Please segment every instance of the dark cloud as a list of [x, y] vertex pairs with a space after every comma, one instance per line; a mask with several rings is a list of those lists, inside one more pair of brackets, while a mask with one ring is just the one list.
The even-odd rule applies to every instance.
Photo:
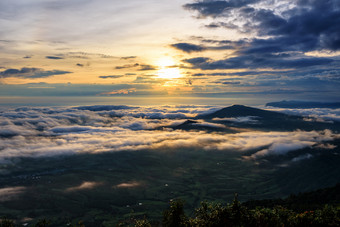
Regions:
[[191, 75], [195, 77], [210, 76], [226, 76], [230, 74], [228, 73], [211, 73], [207, 74], [201, 73], [198, 73]]
[[134, 79], [133, 83], [148, 83], [146, 84], [161, 83], [167, 81], [166, 79], [156, 78], [155, 79], [155, 75], [145, 75], [143, 76], [137, 76], [135, 80]]
[[129, 64], [121, 66], [116, 66], [115, 69], [121, 69], [130, 68], [134, 68], [139, 66], [139, 63], [134, 63], [136, 64]]
[[235, 8], [239, 8], [247, 5], [250, 4], [258, 2], [258, 0], [233, 0], [225, 1], [219, 0], [221, 1], [207, 0], [203, 0], [193, 3], [185, 4], [184, 7], [186, 9], [198, 11], [201, 17], [211, 16], [212, 17], [216, 17], [220, 16], [229, 11]]
[[194, 58], [186, 59], [183, 61], [191, 64], [195, 66], [196, 65], [202, 64], [207, 62], [211, 59], [203, 57], [202, 57], [196, 57], [198, 58]]
[[[335, 57], [326, 57], [306, 56], [304, 53], [314, 51], [335, 51], [340, 50], [340, 4], [338, 0], [312, 0], [282, 1], [280, 7], [277, 6], [278, 2], [274, 2], [263, 0], [244, 0], [240, 1], [232, 0], [227, 1], [205, 0], [201, 0], [184, 5], [184, 8], [198, 12], [199, 18], [212, 17], [215, 21], [206, 26], [210, 28], [216, 28], [220, 27], [230, 29], [235, 29], [240, 32], [251, 33], [254, 38], [246, 39], [241, 39], [237, 41], [225, 40], [214, 40], [201, 38], [202, 44], [195, 46], [202, 47], [206, 47], [205, 43], [213, 44], [219, 47], [228, 46], [234, 47], [235, 51], [233, 55], [221, 60], [215, 60], [201, 57], [195, 58], [185, 59], [184, 62], [191, 64], [193, 68], [205, 70], [228, 69], [248, 69], [267, 68], [283, 70], [290, 69], [300, 70], [305, 68], [313, 71], [319, 66], [324, 72], [327, 67], [339, 69], [339, 60]], [[193, 76], [202, 76], [206, 74], [196, 74]], [[249, 74], [237, 73], [240, 75], [251, 75]], [[303, 72], [305, 76], [309, 72]]]
[[[265, 71], [248, 71], [229, 73], [220, 72], [216, 73], [199, 73], [193, 74], [191, 75], [195, 77], [210, 76], [227, 76], [240, 77], [254, 75], [268, 75], [273, 76], [277, 74], [285, 75], [289, 75], [289, 73], [295, 72], [297, 71], [291, 71], [287, 70], [281, 71], [267, 71], [263, 70]], [[320, 73], [324, 71], [325, 70], [318, 70], [316, 71]]]
[[248, 44], [249, 40], [247, 39], [242, 39], [234, 41], [228, 40], [222, 40], [208, 39], [200, 38], [201, 42], [204, 43], [215, 44], [224, 45], [228, 44], [226, 45], [241, 46], [247, 44]]
[[115, 69], [122, 69], [133, 68], [137, 68], [137, 70], [144, 71], [150, 70], [154, 70], [158, 69], [154, 66], [146, 64], [142, 64], [137, 63], [133, 64], [128, 64], [121, 66], [116, 66]]
[[117, 57], [110, 55], [103, 54], [99, 53], [81, 52], [68, 52], [66, 55], [65, 53], [65, 57], [74, 58], [86, 59], [95, 58], [117, 58]]
[[202, 46], [188, 43], [178, 43], [170, 45], [175, 48], [183, 51], [188, 53], [195, 52], [199, 52], [205, 50], [206, 48]]
[[120, 78], [124, 76], [125, 75], [110, 75], [106, 76], [99, 76], [99, 78], [104, 79], [111, 79]]
[[238, 27], [238, 26], [231, 23], [219, 22], [215, 22], [211, 23], [207, 25], [205, 25], [205, 27], [213, 29], [217, 28], [221, 28], [222, 26], [222, 28], [233, 29], [237, 29]]
[[21, 69], [8, 69], [2, 72], [0, 72], [0, 78], [16, 77], [19, 78], [44, 78], [56, 75], [59, 75], [71, 73], [73, 72], [57, 70], [45, 71], [43, 69], [35, 68], [25, 68], [25, 67]]
[[[302, 51], [318, 50], [322, 49], [335, 50], [340, 50], [340, 9], [338, 0], [300, 0], [292, 2], [287, 1], [286, 6], [290, 5], [294, 7], [287, 7], [281, 12], [277, 11], [275, 5], [270, 5], [270, 2], [263, 0], [244, 0], [240, 1], [234, 0], [225, 1], [204, 0], [184, 5], [185, 9], [193, 10], [198, 12], [200, 17], [208, 17], [218, 18], [225, 21], [213, 22], [208, 25], [209, 28], [223, 27], [231, 29], [237, 29], [242, 32], [250, 32], [255, 33], [259, 36], [275, 36], [271, 41], [275, 41], [277, 45], [283, 44], [283, 47], [290, 47], [285, 45], [288, 41], [295, 46], [301, 43]], [[258, 3], [255, 8], [254, 4]]]
[[157, 67], [150, 65], [145, 64], [141, 64], [140, 67], [139, 71], [140, 70], [141, 71], [156, 70], [157, 70]]
[[65, 59], [63, 57], [55, 56], [47, 56], [44, 58], [55, 60]]
[[84, 64], [78, 63], [77, 62], [76, 66], [83, 67], [84, 67]]
[[137, 56], [127, 56], [125, 57], [121, 57], [122, 60], [126, 60], [133, 59], [137, 58]]
[[220, 80], [212, 82], [214, 83], [228, 85], [238, 85], [242, 83], [239, 81], [227, 81]]
[[188, 53], [195, 52], [200, 52], [206, 50], [219, 50], [234, 49], [234, 47], [230, 45], [214, 46], [206, 46], [193, 44], [187, 43], [175, 43], [177, 44], [172, 44], [171, 46], [179, 50], [181, 50]]
[[299, 68], [315, 66], [322, 65], [327, 65], [333, 62], [334, 60], [330, 58], [307, 57], [295, 59], [288, 56], [283, 56], [270, 54], [264, 55], [248, 54], [250, 55], [242, 55], [222, 60], [215, 61], [211, 59], [201, 57], [197, 58], [185, 59], [184, 62], [190, 63], [193, 67], [204, 70], [227, 69], [245, 69], [268, 68], [278, 69], [293, 68]]

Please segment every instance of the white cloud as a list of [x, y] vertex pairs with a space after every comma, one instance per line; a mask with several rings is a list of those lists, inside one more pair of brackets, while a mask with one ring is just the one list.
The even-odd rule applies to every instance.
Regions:
[[141, 182], [133, 181], [131, 182], [127, 182], [121, 183], [113, 187], [116, 188], [133, 188], [141, 186], [142, 184]]
[[270, 155], [283, 155], [291, 151], [298, 150], [303, 148], [310, 147], [316, 143], [317, 142], [311, 141], [286, 141], [289, 143], [275, 143], [271, 145], [268, 149], [264, 149], [260, 151], [255, 153], [256, 154], [251, 155], [251, 157], [256, 159], [257, 158]]
[[18, 187], [12, 187], [0, 188], [0, 202], [9, 201], [14, 199], [21, 194], [25, 192], [26, 188], [27, 187], [16, 186]]
[[99, 186], [103, 184], [102, 182], [92, 182], [86, 181], [84, 182], [79, 185], [74, 187], [70, 187], [66, 189], [66, 192], [71, 192], [75, 191], [84, 190], [92, 189]]
[[[164, 147], [178, 148], [183, 147], [195, 147], [207, 150], [226, 150], [243, 152], [252, 149], [266, 148], [256, 153], [251, 157], [256, 158], [265, 156], [282, 154], [305, 147], [325, 147], [324, 143], [340, 137], [336, 134], [329, 130], [319, 131], [269, 132], [257, 131], [247, 131], [231, 134], [221, 132], [216, 133], [201, 131], [189, 131], [164, 129], [160, 126], [177, 125], [183, 123], [184, 119], [155, 118], [149, 117], [159, 113], [164, 116], [180, 111], [188, 117], [194, 117], [198, 113], [211, 110], [213, 107], [199, 107], [189, 106], [183, 107], [169, 106], [164, 107], [123, 108], [98, 109], [91, 111], [89, 107], [85, 109], [69, 108], [27, 108], [9, 109], [0, 113], [0, 162], [5, 162], [13, 158], [22, 157], [37, 157], [63, 155], [73, 155], [81, 153], [87, 153], [110, 152], [145, 149], [156, 149]], [[197, 125], [213, 127], [224, 128], [224, 125], [198, 121]], [[326, 147], [335, 146], [330, 144]]]
[[313, 157], [314, 156], [308, 153], [307, 154], [301, 155], [292, 159], [292, 162], [297, 162], [302, 160], [309, 159]]
[[243, 116], [245, 117], [228, 118], [213, 118], [213, 120], [218, 121], [229, 121], [235, 123], [243, 123], [258, 124], [259, 122], [259, 117], [255, 116]]
[[315, 120], [313, 121], [333, 123], [331, 122], [334, 121], [340, 121], [340, 109], [320, 108], [300, 109], [279, 108], [268, 108], [268, 107], [265, 109], [270, 110], [278, 111], [280, 112], [293, 115], [305, 116], [306, 117], [313, 118], [315, 119], [311, 119], [305, 118], [305, 120], [310, 121]]
[[207, 122], [201, 121], [196, 122], [198, 123], [192, 123], [192, 125], [207, 127], [216, 128], [226, 128], [226, 126], [222, 124]]

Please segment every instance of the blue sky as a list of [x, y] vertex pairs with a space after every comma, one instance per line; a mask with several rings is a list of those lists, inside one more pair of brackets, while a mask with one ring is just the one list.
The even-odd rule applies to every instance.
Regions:
[[325, 101], [337, 101], [339, 96], [340, 74], [339, 53], [340, 47], [340, 2], [336, 0], [296, 0], [292, 1], [262, 0], [183, 0], [167, 1], [145, 0], [114, 1], [102, 0], [77, 0], [73, 1], [59, 0], [13, 0], [0, 2], [0, 96], [146, 96], [245, 97], [273, 95], [279, 99], [290, 98]]

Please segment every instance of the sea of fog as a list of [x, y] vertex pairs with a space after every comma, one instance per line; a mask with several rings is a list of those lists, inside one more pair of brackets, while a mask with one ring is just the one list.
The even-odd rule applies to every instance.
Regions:
[[270, 109], [276, 111], [305, 116], [306, 121], [322, 123], [325, 127], [318, 130], [305, 130], [299, 129], [286, 131], [275, 128], [261, 130], [257, 125], [271, 119], [261, 119], [251, 116], [228, 118], [228, 125], [213, 120], [197, 119], [193, 122], [194, 130], [176, 127], [201, 114], [212, 113], [235, 103], [256, 106], [264, 106], [256, 100], [204, 98], [114, 98], [110, 97], [54, 98], [21, 98], [1, 98], [0, 115], [0, 214], [19, 220], [32, 220], [42, 218], [53, 218], [59, 226], [63, 226], [71, 220], [76, 223], [79, 217], [89, 220], [96, 220], [115, 223], [134, 213], [140, 215], [158, 219], [171, 200], [180, 198], [185, 200], [188, 208], [195, 208], [203, 200], [223, 202], [230, 202], [236, 192], [242, 201], [286, 196], [290, 194], [335, 185], [339, 180], [339, 152], [340, 136], [339, 131], [330, 129], [332, 125], [336, 126], [340, 120], [340, 109]]
[[[280, 155], [295, 150], [315, 146], [339, 137], [338, 132], [326, 131], [306, 131], [297, 129], [293, 132], [279, 131], [274, 129], [270, 131], [254, 129], [247, 127], [242, 130], [242, 124], [257, 123], [252, 116], [229, 118], [228, 121], [241, 125], [233, 134], [229, 132], [226, 125], [216, 122], [206, 121], [202, 119], [195, 123], [197, 127], [207, 127], [211, 130], [199, 130], [189, 131], [173, 129], [178, 125], [183, 124], [186, 120], [195, 118], [197, 115], [215, 112], [225, 106], [213, 104], [209, 105], [195, 105], [191, 104], [173, 105], [168, 104], [158, 105], [120, 105], [118, 101], [113, 105], [43, 106], [0, 106], [0, 161], [10, 160], [17, 157], [44, 157], [69, 154], [86, 153], [96, 153], [118, 151], [149, 149], [168, 147], [176, 148], [187, 147], [199, 148], [205, 150], [232, 150], [237, 151], [258, 150], [261, 154]], [[278, 109], [274, 110], [296, 115], [302, 115], [306, 117], [306, 121], [310, 121], [312, 116], [315, 121], [331, 124], [335, 121], [340, 121], [340, 109]], [[128, 103], [124, 98], [124, 104]]]

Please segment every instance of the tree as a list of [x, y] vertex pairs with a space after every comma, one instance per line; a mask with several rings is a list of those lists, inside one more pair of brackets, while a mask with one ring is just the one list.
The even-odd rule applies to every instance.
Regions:
[[169, 209], [164, 211], [163, 214], [163, 219], [162, 223], [164, 227], [183, 227], [188, 226], [188, 219], [184, 212], [183, 206], [184, 208], [184, 202], [181, 200], [175, 200], [170, 203], [170, 207]]

